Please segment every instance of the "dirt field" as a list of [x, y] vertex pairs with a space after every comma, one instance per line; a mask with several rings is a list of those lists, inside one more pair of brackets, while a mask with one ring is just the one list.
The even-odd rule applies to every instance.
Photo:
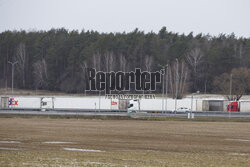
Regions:
[[0, 118], [0, 166], [198, 166], [233, 166], [250, 166], [250, 122], [201, 122], [179, 121], [153, 121], [131, 120], [88, 120], [66, 119], [30, 118]]

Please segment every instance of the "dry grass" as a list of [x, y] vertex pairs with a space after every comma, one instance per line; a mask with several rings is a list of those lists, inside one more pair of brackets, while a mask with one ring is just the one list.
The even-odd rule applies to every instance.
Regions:
[[[0, 141], [20, 141], [20, 143], [0, 143], [0, 166], [207, 166], [249, 166], [250, 162], [250, 122], [201, 122], [179, 121], [153, 121], [131, 120], [95, 120], [57, 119], [35, 118], [26, 119], [22, 118], [0, 118]], [[86, 152], [66, 151], [62, 149], [66, 147], [69, 148], [77, 148], [101, 150], [106, 152]], [[63, 144], [46, 144], [45, 141], [57, 141], [74, 142]], [[19, 150], [3, 150], [3, 148], [14, 148]], [[245, 139], [243, 140], [231, 140], [229, 139]]]

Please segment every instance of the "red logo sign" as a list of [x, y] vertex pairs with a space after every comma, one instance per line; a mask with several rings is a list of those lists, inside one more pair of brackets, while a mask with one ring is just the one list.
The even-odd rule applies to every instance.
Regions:
[[18, 105], [18, 100], [14, 100], [14, 98], [10, 98], [9, 103], [9, 105]]
[[114, 101], [111, 101], [111, 105], [117, 105], [118, 103]]

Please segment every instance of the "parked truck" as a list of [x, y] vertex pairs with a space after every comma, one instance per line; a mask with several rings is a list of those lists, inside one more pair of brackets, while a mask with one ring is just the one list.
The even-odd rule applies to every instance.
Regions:
[[[159, 111], [170, 112], [174, 112], [175, 110], [175, 108], [177, 112], [187, 112], [191, 110], [192, 108], [192, 111], [201, 111], [201, 107], [198, 106], [202, 104], [202, 100], [192, 100], [191, 98], [187, 98], [179, 99], [175, 101], [175, 99], [169, 98], [166, 100], [165, 98], [163, 99], [159, 97], [154, 98], [156, 99], [133, 99], [128, 101], [128, 105], [127, 112], [129, 113], [133, 112], [148, 111], [155, 111], [155, 112]], [[176, 108], [175, 107], [176, 104]]]
[[50, 110], [76, 110], [83, 109], [96, 110], [100, 109], [103, 110], [115, 110], [122, 109], [126, 110], [127, 109], [127, 105], [126, 101], [115, 99], [107, 99], [104, 97], [93, 96], [87, 97], [75, 97], [65, 96], [59, 97], [61, 96], [52, 97], [46, 96], [48, 97], [34, 96], [4, 96], [0, 97], [0, 109], [23, 109], [47, 111]]
[[250, 101], [233, 101], [229, 103], [227, 107], [227, 111], [230, 112], [250, 112]]

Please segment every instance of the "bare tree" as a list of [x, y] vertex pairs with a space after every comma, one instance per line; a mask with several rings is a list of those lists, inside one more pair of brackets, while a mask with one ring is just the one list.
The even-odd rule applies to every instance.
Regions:
[[168, 68], [169, 84], [170, 86], [169, 85], [170, 91], [171, 92], [173, 99], [174, 97], [174, 88], [173, 83], [174, 85], [172, 75], [173, 74], [172, 72], [172, 68], [171, 64]]
[[145, 66], [147, 71], [151, 71], [152, 66], [153, 62], [153, 57], [148, 55], [146, 55], [145, 58]]
[[41, 59], [43, 60], [38, 60], [35, 64], [34, 62], [33, 68], [34, 66], [34, 73], [33, 71], [35, 81], [35, 85], [36, 89], [37, 89], [41, 87], [47, 86], [48, 83], [47, 82], [48, 77], [47, 70], [47, 65], [45, 59]]
[[[228, 73], [224, 73], [221, 75], [215, 78], [214, 83], [213, 81], [214, 89], [215, 91], [219, 93], [223, 93], [228, 100], [237, 100], [237, 101], [248, 91], [246, 90], [250, 90], [250, 69], [243, 67], [235, 69], [234, 68], [231, 72], [231, 74]], [[232, 96], [230, 96], [230, 81], [231, 75], [232, 73], [232, 91], [231, 89]]]
[[105, 70], [108, 72], [114, 70], [114, 64], [115, 66], [114, 60], [115, 62], [115, 56], [113, 52], [111, 52], [107, 51], [107, 53], [106, 51], [104, 55], [105, 63]]
[[86, 83], [86, 79], [89, 78], [89, 75], [87, 71], [88, 65], [87, 67], [87, 63], [85, 60], [84, 62], [80, 64], [83, 74], [84, 85], [85, 93], [86, 93], [87, 86]]
[[241, 42], [239, 45], [239, 46], [236, 44], [234, 44], [234, 53], [235, 51], [234, 57], [238, 58], [240, 62], [240, 65], [243, 66], [244, 66], [245, 62], [244, 61], [244, 50]]
[[[177, 89], [177, 98], [180, 99], [183, 97], [186, 90], [185, 90], [187, 86], [187, 83], [186, 83], [188, 75], [188, 70], [187, 68], [184, 60], [181, 61], [181, 67], [180, 65], [177, 69], [177, 64], [176, 62], [169, 66], [168, 73], [169, 79], [170, 91], [172, 95], [173, 98], [175, 98], [176, 92]], [[177, 84], [177, 88], [176, 90], [176, 86]]]
[[127, 69], [127, 61], [124, 55], [123, 54], [119, 54], [119, 62], [120, 66], [119, 70], [124, 71], [124, 73]]
[[18, 62], [17, 67], [17, 71], [22, 80], [22, 86], [25, 87], [25, 73], [26, 57], [26, 50], [25, 45], [22, 41], [17, 47], [16, 52], [15, 59], [14, 57], [15, 61], [17, 61]]
[[83, 72], [84, 73], [85, 73], [87, 66], [87, 62], [85, 61], [81, 64], [80, 65]]
[[101, 55], [98, 51], [97, 53], [94, 53], [92, 57], [92, 68], [95, 68], [98, 72], [101, 68]]
[[180, 74], [179, 89], [180, 97], [181, 97], [183, 96], [186, 85], [186, 81], [188, 72], [188, 70], [186, 66], [184, 61], [182, 61], [181, 64], [181, 70]]
[[194, 88], [197, 89], [197, 82], [199, 74], [198, 73], [199, 70], [198, 70], [200, 63], [201, 65], [202, 59], [204, 56], [204, 55], [201, 50], [200, 48], [196, 48], [192, 49], [188, 54], [187, 52], [186, 57], [187, 61], [192, 68], [192, 70], [194, 73]]

